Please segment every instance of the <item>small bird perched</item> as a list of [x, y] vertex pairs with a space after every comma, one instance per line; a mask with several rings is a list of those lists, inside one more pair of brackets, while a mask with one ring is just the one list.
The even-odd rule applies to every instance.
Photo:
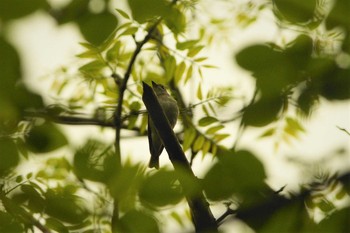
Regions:
[[[168, 120], [171, 127], [174, 128], [178, 117], [179, 111], [176, 100], [170, 96], [163, 85], [157, 84], [152, 81], [152, 85], [153, 89], [164, 112]], [[149, 168], [154, 168], [159, 169], [159, 157], [163, 151], [164, 147], [160, 138], [150, 117], [148, 117], [148, 134], [149, 146], [151, 157], [149, 164]]]

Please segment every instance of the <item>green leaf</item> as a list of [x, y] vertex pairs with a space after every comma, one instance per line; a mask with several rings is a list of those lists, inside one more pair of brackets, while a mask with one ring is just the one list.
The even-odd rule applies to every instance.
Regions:
[[101, 182], [105, 182], [113, 173], [115, 169], [111, 170], [102, 165], [106, 163], [113, 163], [111, 148], [98, 141], [94, 140], [88, 140], [85, 145], [76, 151], [74, 157], [73, 163], [74, 171], [77, 177], [84, 179]]
[[174, 75], [175, 83], [179, 83], [179, 82], [181, 79], [185, 71], [186, 67], [186, 64], [183, 60], [177, 67]]
[[132, 14], [133, 18], [137, 21], [142, 24], [149, 20], [158, 16], [162, 16], [161, 17], [165, 16], [169, 14], [171, 10], [171, 7], [166, 0], [147, 0], [147, 3], [142, 0], [129, 0], [128, 3], [130, 7]]
[[276, 128], [271, 128], [262, 133], [259, 137], [262, 138], [271, 136], [276, 132]]
[[44, 0], [33, 0], [29, 1], [15, 0], [1, 0], [0, 3], [0, 18], [4, 21], [20, 18], [32, 13], [35, 11], [48, 6], [47, 2]]
[[199, 135], [194, 142], [192, 149], [196, 152], [201, 150], [205, 141], [205, 137], [203, 135]]
[[203, 98], [201, 86], [201, 84], [198, 85], [197, 94], [197, 98], [200, 100], [204, 99]]
[[179, 50], [185, 50], [190, 48], [197, 44], [200, 41], [196, 40], [190, 40], [182, 42], [177, 42], [176, 47]]
[[67, 144], [67, 140], [65, 136], [60, 130], [60, 129], [53, 124], [53, 123], [46, 121], [46, 122], [40, 125], [34, 126], [25, 139], [26, 139], [26, 143], [28, 147], [32, 152], [37, 153], [45, 153], [53, 151], [62, 147], [66, 145]]
[[305, 128], [300, 124], [300, 122], [293, 118], [289, 117], [286, 118], [286, 123], [292, 128], [296, 130], [301, 132], [305, 132]]
[[203, 157], [207, 154], [211, 146], [211, 142], [209, 140], [205, 140], [205, 141], [202, 148], [202, 153]]
[[180, 187], [178, 183], [176, 185], [177, 178], [176, 174], [172, 171], [159, 170], [160, 171], [149, 177], [142, 183], [139, 194], [141, 201], [152, 205], [159, 206], [174, 205], [178, 203], [183, 199], [183, 195]]
[[116, 10], [120, 15], [126, 19], [130, 19], [130, 17], [126, 12], [122, 10], [117, 8]]
[[117, 224], [118, 232], [138, 233], [143, 232], [147, 232], [157, 233], [161, 232], [154, 217], [146, 213], [136, 210], [131, 210], [124, 214], [119, 220]]
[[101, 71], [106, 65], [105, 62], [104, 62], [100, 60], [97, 60], [90, 62], [86, 64], [79, 68], [79, 71], [86, 73], [97, 72]]
[[294, 63], [286, 54], [280, 51], [277, 51], [265, 45], [261, 45], [257, 44], [246, 48], [239, 52], [236, 56], [236, 60], [239, 65], [243, 68], [252, 72], [254, 77], [256, 78], [256, 83], [257, 87], [262, 93], [265, 97], [272, 98], [277, 98], [283, 91], [286, 88], [293, 83], [300, 80], [299, 71]]
[[46, 205], [45, 212], [52, 217], [60, 220], [61, 221], [73, 224], [77, 224], [82, 222], [88, 217], [88, 213], [84, 206], [79, 197], [73, 194], [69, 191], [69, 187], [63, 188], [59, 187], [55, 189], [48, 189], [45, 195]]
[[208, 116], [201, 118], [198, 123], [200, 127], [201, 126], [202, 127], [207, 126], [214, 123], [218, 122], [217, 118], [211, 117], [212, 116]]
[[0, 138], [0, 162], [1, 160], [0, 167], [0, 177], [2, 177], [10, 172], [19, 162], [19, 155], [16, 144], [11, 140], [7, 138]]
[[274, 99], [261, 99], [254, 103], [250, 105], [244, 110], [243, 117], [243, 123], [250, 126], [261, 127], [269, 124], [277, 119], [283, 105], [281, 98], [276, 98]]
[[177, 35], [184, 32], [186, 28], [187, 25], [186, 18], [183, 12], [178, 9], [174, 7], [172, 8], [171, 8], [170, 12], [164, 16], [165, 20], [165, 23], [170, 30], [175, 34], [173, 35]]
[[165, 75], [167, 80], [171, 80], [173, 77], [175, 73], [176, 67], [176, 61], [174, 57], [170, 55], [171, 56], [166, 56], [166, 58], [164, 60]]
[[266, 176], [263, 165], [261, 163], [253, 154], [247, 151], [239, 151], [237, 152], [220, 150], [220, 156], [218, 156], [219, 160], [208, 172], [204, 178], [203, 185], [207, 197], [211, 200], [223, 200], [230, 197], [234, 194], [239, 194], [243, 197], [254, 194], [256, 196], [256, 191], [263, 187]]
[[306, 1], [302, 0], [273, 0], [273, 1], [275, 5], [285, 18], [289, 21], [293, 23], [305, 23], [309, 21], [314, 17], [315, 9], [317, 4], [317, 0], [310, 0]]
[[137, 32], [139, 28], [137, 27], [130, 27], [126, 28], [122, 33], [121, 32], [119, 36], [124, 36], [133, 35]]
[[209, 128], [206, 130], [206, 134], [214, 134], [218, 131], [224, 128], [224, 126], [222, 125], [216, 125], [218, 126], [213, 126]]
[[188, 68], [184, 83], [186, 84], [192, 77], [193, 75], [193, 66], [189, 66], [189, 68]]
[[40, 213], [44, 210], [45, 206], [45, 201], [41, 194], [31, 185], [27, 185], [25, 184], [20, 186], [22, 191], [27, 197], [28, 202], [27, 207], [34, 213]]
[[187, 54], [188, 57], [193, 57], [197, 55], [205, 46], [201, 45], [200, 46], [196, 46], [192, 48], [189, 48], [189, 50]]
[[217, 144], [219, 142], [230, 136], [230, 134], [216, 134], [213, 139]]
[[65, 225], [63, 224], [58, 220], [54, 218], [49, 218], [45, 219], [46, 224], [45, 225], [50, 229], [54, 230], [58, 232], [67, 233], [69, 233], [69, 231]]
[[1, 221], [0, 228], [0, 232], [24, 232], [24, 229], [22, 224], [19, 220], [19, 219], [12, 217], [14, 216], [6, 212], [0, 211], [0, 223]]
[[190, 148], [197, 135], [196, 130], [192, 128], [189, 128], [185, 130], [183, 144], [183, 150], [185, 151]]
[[90, 14], [92, 13], [86, 14], [80, 18], [78, 22], [79, 28], [85, 39], [91, 43], [97, 46], [98, 46], [104, 42], [108, 37], [111, 33], [113, 33], [117, 26], [118, 22], [117, 18], [112, 14], [106, 11], [98, 14]]

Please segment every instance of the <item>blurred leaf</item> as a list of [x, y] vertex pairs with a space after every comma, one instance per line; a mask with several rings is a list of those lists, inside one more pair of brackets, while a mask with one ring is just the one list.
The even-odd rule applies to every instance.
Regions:
[[203, 98], [202, 90], [201, 85], [201, 84], [198, 85], [197, 94], [196, 95], [199, 100], [202, 100]]
[[257, 88], [261, 91], [263, 96], [270, 98], [275, 98], [280, 95], [283, 90], [291, 84], [301, 79], [295, 65], [292, 61], [286, 54], [279, 51], [276, 51], [269, 47], [265, 45], [254, 45], [241, 50], [236, 56], [237, 63], [243, 68], [253, 72], [253, 76], [256, 78], [256, 82]]
[[52, 16], [55, 18], [58, 23], [58, 24], [62, 24], [73, 21], [77, 21], [81, 18], [85, 16], [89, 11], [88, 6], [89, 8], [89, 1], [83, 0], [73, 0], [75, 1], [70, 1], [64, 8], [56, 10], [56, 9], [51, 12]]
[[196, 130], [193, 128], [189, 128], [185, 130], [183, 144], [183, 150], [185, 151], [189, 148], [190, 148], [197, 135]]
[[130, 16], [124, 11], [120, 9], [116, 9], [116, 10], [120, 15], [126, 19], [130, 19]]
[[50, 189], [45, 193], [46, 205], [45, 211], [49, 215], [62, 221], [73, 224], [76, 224], [81, 222], [88, 217], [88, 213], [84, 206], [83, 206], [79, 197], [69, 191], [68, 187], [63, 188], [59, 187], [55, 189]]
[[[254, 229], [260, 232], [266, 233], [277, 232], [288, 232], [292, 233], [297, 232], [302, 232], [307, 233], [312, 231], [307, 230], [309, 224], [313, 225], [308, 215], [302, 199], [296, 198], [296, 199], [288, 201], [283, 205], [280, 206], [276, 205], [275, 209], [265, 210], [260, 211], [259, 214], [263, 215], [264, 213], [267, 218], [263, 223], [263, 227]], [[262, 222], [261, 220], [256, 219], [257, 221]]]
[[207, 154], [210, 149], [211, 145], [211, 141], [207, 140], [206, 139], [203, 145], [202, 150], [203, 157]]
[[[137, 194], [139, 190], [140, 184], [143, 178], [143, 169], [139, 165], [129, 166], [131, 165], [126, 165], [117, 169], [118, 170], [112, 174], [114, 175], [109, 177], [108, 187], [112, 196], [119, 201], [119, 206], [122, 211], [127, 211], [135, 207], [136, 200]], [[116, 165], [110, 163], [109, 166], [115, 169]], [[124, 178], [127, 177], [127, 179]]]
[[183, 33], [186, 28], [186, 18], [182, 11], [179, 10], [175, 8], [171, 8], [171, 9], [167, 14], [163, 16], [165, 18], [165, 22], [168, 28], [176, 35]]
[[175, 205], [183, 199], [183, 195], [181, 191], [181, 187], [179, 186], [175, 172], [171, 171], [161, 170], [147, 178], [142, 184], [139, 192], [139, 196], [142, 202], [144, 202], [153, 206], [158, 206]]
[[262, 133], [260, 137], [263, 138], [263, 137], [267, 137], [271, 136], [275, 133], [276, 129], [277, 128], [272, 128], [268, 129], [264, 132]]
[[226, 127], [222, 126], [224, 125], [220, 125], [216, 126], [213, 126], [207, 129], [205, 133], [208, 134], [214, 134], [218, 131]]
[[181, 80], [186, 68], [186, 64], [183, 60], [176, 68], [174, 76], [175, 82], [177, 83]]
[[169, 14], [171, 8], [167, 1], [163, 0], [149, 0], [146, 2], [142, 0], [129, 0], [128, 2], [134, 19], [140, 23], [142, 24], [151, 19], [158, 16], [165, 16]]
[[106, 40], [111, 33], [116, 29], [118, 22], [117, 18], [112, 14], [106, 11], [98, 14], [87, 14], [83, 16], [83, 17], [79, 19], [78, 24], [81, 32], [86, 40], [93, 44], [97, 46], [99, 45]]
[[[168, 56], [166, 56], [164, 60], [164, 66], [165, 70], [166, 80], [170, 80], [174, 77], [175, 71], [176, 69], [177, 71], [176, 62], [176, 61], [174, 57], [170, 55]], [[177, 72], [178, 74], [178, 71]]]
[[31, 185], [29, 185], [23, 184], [25, 185], [21, 185], [21, 189], [24, 194], [26, 195], [28, 202], [28, 208], [34, 213], [40, 213], [44, 210], [45, 206], [45, 201], [41, 194]]
[[65, 225], [63, 224], [58, 220], [54, 218], [48, 218], [44, 221], [46, 221], [46, 224], [45, 224], [48, 228], [56, 231], [62, 233], [69, 233], [69, 231]]
[[189, 50], [187, 54], [188, 57], [193, 57], [197, 55], [205, 46], [199, 45], [201, 46], [197, 46], [189, 48]]
[[139, 28], [135, 26], [133, 27], [127, 27], [124, 31], [119, 34], [119, 36], [123, 36], [134, 35], [139, 29]]
[[181, 42], [177, 42], [176, 47], [179, 50], [184, 50], [189, 49], [191, 48], [199, 42], [198, 40], [186, 40], [188, 41]]
[[243, 198], [247, 195], [254, 193], [262, 187], [264, 186], [264, 181], [266, 177], [263, 165], [261, 163], [254, 155], [247, 151], [237, 151], [239, 152], [228, 151], [224, 152], [223, 149], [218, 156], [219, 160], [208, 172], [204, 178], [203, 185], [207, 197], [212, 200], [222, 200], [238, 194]]
[[329, 76], [324, 76], [325, 79], [321, 81], [323, 81], [321, 89], [321, 95], [322, 95], [329, 100], [346, 100], [350, 98], [350, 68], [346, 69], [337, 68], [331, 72], [333, 73], [328, 75], [331, 75]]
[[349, 93], [350, 86], [350, 68], [344, 69], [339, 67], [334, 60], [327, 58], [315, 58], [310, 61], [307, 70], [311, 77], [313, 92], [317, 92], [329, 100], [345, 100], [350, 98], [350, 91]]
[[193, 151], [195, 151], [196, 152], [201, 150], [203, 145], [205, 141], [205, 137], [202, 135], [198, 135], [198, 136], [194, 142], [192, 147]]
[[250, 126], [261, 127], [266, 125], [274, 121], [278, 118], [278, 115], [282, 108], [283, 103], [281, 99], [282, 98], [276, 98], [274, 99], [261, 99], [254, 103], [250, 105], [244, 110], [243, 115], [243, 123]]
[[230, 134], [216, 134], [213, 138], [213, 140], [217, 143], [221, 141], [230, 136]]
[[67, 144], [67, 140], [65, 136], [58, 127], [53, 124], [53, 123], [46, 121], [44, 121], [46, 122], [40, 125], [34, 126], [26, 137], [26, 143], [28, 147], [32, 152], [37, 153], [45, 153], [53, 151], [62, 147], [66, 145]]
[[339, 210], [322, 220], [319, 224], [317, 228], [317, 232], [323, 233], [334, 232], [350, 232], [350, 224], [349, 220], [350, 216], [350, 208], [346, 206], [346, 208]]
[[0, 212], [0, 232], [9, 232], [7, 233], [14, 232], [12, 233], [19, 232], [24, 232], [24, 229], [22, 225], [18, 220], [18, 219], [13, 217], [13, 216], [8, 213], [1, 211]]
[[188, 70], [187, 71], [186, 77], [185, 78], [185, 82], [184, 80], [185, 84], [192, 78], [193, 72], [193, 66], [189, 66]]
[[315, 11], [317, 2], [317, 0], [306, 0], [308, 1], [300, 0], [273, 0], [274, 3], [278, 9], [287, 20], [293, 23], [305, 23], [312, 20], [314, 16]]
[[328, 16], [326, 20], [326, 26], [328, 30], [333, 29], [333, 28], [338, 26], [342, 26], [349, 29], [350, 27], [350, 16], [348, 12], [350, 11], [350, 2], [347, 0], [335, 0], [334, 3], [333, 7]]
[[118, 222], [118, 232], [132, 233], [149, 232], [156, 233], [160, 232], [159, 228], [156, 221], [153, 216], [143, 212], [135, 210], [131, 210], [123, 215]]
[[79, 71], [87, 73], [95, 73], [101, 71], [101, 69], [103, 69], [106, 65], [103, 61], [99, 60], [95, 60], [95, 61], [90, 62], [86, 64], [79, 68]]
[[287, 117], [286, 120], [287, 125], [297, 131], [304, 132], [305, 132], [305, 128], [301, 125], [299, 121], [293, 118], [289, 117]]
[[20, 18], [32, 13], [37, 10], [48, 6], [46, 0], [33, 0], [29, 1], [17, 0], [1, 0], [0, 3], [0, 19], [4, 21]]
[[116, 167], [116, 163], [114, 163], [113, 158], [113, 151], [111, 151], [110, 147], [105, 145], [98, 141], [92, 140], [88, 140], [85, 145], [76, 151], [73, 162], [74, 167], [74, 171], [77, 177], [94, 181], [104, 182], [108, 182], [109, 178], [112, 176], [115, 171]]
[[0, 177], [1, 177], [9, 173], [19, 162], [19, 154], [16, 145], [11, 139], [7, 138], [0, 138]]
[[309, 36], [302, 34], [297, 37], [285, 51], [286, 54], [291, 60], [298, 68], [303, 69], [308, 63], [311, 57], [311, 55], [313, 51], [313, 40]]
[[202, 127], [207, 126], [214, 123], [218, 122], [219, 121], [215, 118], [210, 116], [206, 116], [206, 117], [201, 118], [198, 123], [200, 127], [201, 125]]

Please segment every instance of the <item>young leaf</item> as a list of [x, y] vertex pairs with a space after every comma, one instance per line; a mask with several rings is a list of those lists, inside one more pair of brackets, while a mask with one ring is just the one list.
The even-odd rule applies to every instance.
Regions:
[[197, 134], [196, 133], [195, 129], [191, 128], [187, 129], [186, 129], [184, 134], [183, 149], [185, 151], [191, 146], [193, 142], [196, 137]]
[[179, 42], [176, 44], [176, 48], [179, 50], [183, 50], [188, 49], [192, 47], [197, 43], [198, 43], [198, 40], [187, 40], [189, 41]]
[[185, 82], [184, 80], [185, 84], [192, 78], [193, 72], [193, 66], [190, 66], [187, 71], [186, 77], [185, 78]]
[[201, 86], [201, 84], [199, 84], [197, 91], [197, 98], [200, 100], [204, 99], [203, 98]]
[[223, 125], [219, 125], [217, 126], [213, 126], [206, 130], [206, 134], [213, 134], [220, 130], [224, 128], [224, 126]]
[[193, 145], [193, 150], [196, 152], [201, 150], [205, 141], [205, 139], [203, 135], [199, 135], [196, 139]]
[[200, 127], [201, 126], [203, 127], [206, 126], [207, 126], [218, 121], [216, 118], [210, 116], [206, 116], [206, 117], [201, 118], [198, 123]]
[[184, 61], [182, 61], [178, 66], [175, 72], [175, 83], [178, 83], [181, 79], [183, 75], [186, 68], [186, 65]]
[[201, 46], [197, 46], [193, 48], [189, 49], [188, 53], [187, 54], [188, 57], [193, 57], [197, 55], [204, 47], [205, 46], [199, 45]]
[[122, 10], [117, 8], [116, 10], [120, 15], [126, 19], [130, 19], [130, 17], [126, 12]]
[[202, 147], [202, 156], [204, 157], [208, 152], [211, 146], [211, 142], [209, 140], [205, 140], [205, 141]]

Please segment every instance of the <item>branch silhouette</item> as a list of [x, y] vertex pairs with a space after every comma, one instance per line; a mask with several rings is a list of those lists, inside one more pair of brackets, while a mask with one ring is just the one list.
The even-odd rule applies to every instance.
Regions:
[[180, 184], [182, 185], [191, 213], [196, 232], [218, 232], [217, 223], [211, 212], [208, 204], [201, 190], [196, 190], [194, 194], [189, 191], [192, 189], [193, 183], [198, 181], [193, 172], [177, 139], [166, 118], [163, 110], [159, 103], [157, 98], [152, 88], [145, 83], [143, 83], [143, 100], [151, 118], [168, 154], [171, 161], [174, 167], [175, 171], [185, 173], [192, 182], [187, 182], [189, 181], [180, 176], [179, 177]]

